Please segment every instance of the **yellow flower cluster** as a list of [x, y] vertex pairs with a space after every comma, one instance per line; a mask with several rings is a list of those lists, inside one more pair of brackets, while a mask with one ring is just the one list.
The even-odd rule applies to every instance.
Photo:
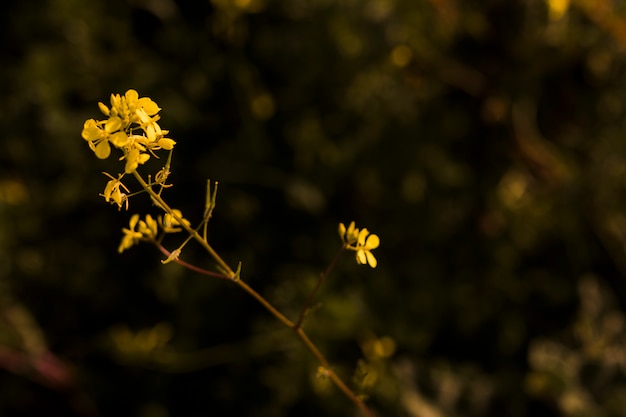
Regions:
[[356, 259], [359, 264], [367, 264], [374, 269], [377, 265], [377, 260], [371, 251], [380, 245], [380, 240], [378, 236], [369, 232], [366, 228], [358, 229], [355, 226], [355, 222], [351, 222], [347, 229], [343, 223], [339, 223], [339, 234], [347, 248], [356, 252]]
[[[119, 253], [130, 248], [142, 240], [147, 241], [156, 241], [159, 228], [165, 233], [174, 233], [182, 231], [182, 228], [176, 227], [181, 225], [171, 214], [167, 213], [163, 216], [158, 216], [158, 222], [149, 213], [145, 216], [144, 220], [140, 220], [140, 214], [135, 214], [131, 217], [128, 228], [122, 229], [124, 235], [118, 249]], [[177, 209], [171, 210], [180, 217], [182, 217], [181, 211]], [[188, 220], [183, 218], [182, 220], [188, 227], [190, 224]]]
[[[169, 132], [161, 129], [158, 123], [160, 107], [149, 97], [139, 97], [137, 91], [130, 89], [123, 96], [111, 94], [110, 107], [102, 103], [98, 103], [100, 109], [107, 119], [103, 120], [88, 119], [84, 124], [81, 136], [87, 141], [89, 146], [99, 159], [107, 159], [111, 153], [111, 145], [123, 151], [122, 159], [126, 160], [125, 173], [131, 173], [137, 169], [138, 165], [146, 162], [155, 151], [160, 149], [171, 150], [175, 146], [175, 141], [164, 136]], [[115, 198], [112, 190], [108, 197]]]
[[157, 232], [157, 223], [150, 215], [146, 215], [145, 220], [140, 220], [140, 214], [135, 214], [130, 218], [129, 228], [122, 228], [124, 235], [117, 251], [120, 253], [136, 244], [143, 239], [152, 239], [156, 238]]

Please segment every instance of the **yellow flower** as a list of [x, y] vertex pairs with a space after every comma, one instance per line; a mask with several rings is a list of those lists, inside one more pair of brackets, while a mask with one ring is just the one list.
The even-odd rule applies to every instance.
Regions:
[[366, 229], [362, 229], [359, 233], [356, 248], [357, 253], [356, 254], [357, 262], [360, 264], [369, 264], [370, 267], [375, 268], [377, 265], [377, 260], [371, 252], [371, 250], [376, 248], [380, 245], [380, 240], [378, 236], [374, 234], [369, 234], [369, 231]]
[[[124, 173], [117, 179], [107, 174], [110, 178], [102, 195], [106, 201], [117, 204], [120, 209], [125, 204], [128, 209], [129, 190], [119, 181], [124, 174], [135, 173], [139, 166], [146, 163], [153, 156], [158, 157], [156, 151], [162, 150], [171, 151], [176, 143], [173, 139], [165, 137], [170, 131], [162, 129], [158, 123], [160, 117], [157, 113], [161, 110], [155, 102], [148, 97], [140, 97], [136, 90], [130, 89], [123, 95], [111, 93], [110, 106], [98, 102], [99, 110], [107, 116], [106, 120], [87, 119], [84, 124], [81, 135], [98, 158], [105, 159], [111, 155], [111, 148], [115, 147], [121, 150], [123, 154], [120, 159], [125, 161]], [[161, 185], [165, 187], [163, 174], [156, 174], [160, 176]]]
[[124, 202], [126, 204], [126, 209], [128, 209], [128, 199], [127, 194], [122, 192], [119, 188], [123, 188], [126, 192], [130, 192], [127, 188], [121, 181], [121, 176], [117, 179], [113, 178], [108, 174], [104, 174], [111, 178], [111, 180], [107, 182], [104, 192], [102, 195], [105, 199], [106, 203], [111, 201], [117, 205], [120, 210]]
[[93, 119], [89, 119], [85, 123], [81, 134], [84, 139], [88, 141], [90, 147], [99, 159], [106, 159], [110, 154], [111, 150], [109, 142], [119, 148], [123, 147], [128, 141], [128, 137], [125, 132], [120, 131], [122, 124], [121, 120], [117, 117], [111, 117], [106, 121], [101, 121], [97, 122]]
[[120, 253], [138, 243], [143, 236], [142, 232], [135, 231], [135, 227], [136, 227], [139, 220], [139, 214], [134, 214], [131, 218], [129, 224], [129, 228], [122, 228], [124, 235], [120, 244], [118, 248], [118, 252]]
[[158, 229], [157, 223], [150, 215], [146, 215], [145, 220], [139, 220], [139, 214], [135, 214], [130, 218], [129, 228], [122, 228], [124, 235], [117, 251], [120, 253], [138, 243], [142, 239], [155, 239], [157, 235]]
[[[84, 124], [82, 135], [98, 158], [104, 159], [110, 156], [112, 145], [123, 150], [124, 155], [121, 159], [126, 159], [125, 172], [130, 174], [137, 169], [140, 164], [144, 164], [154, 152], [161, 149], [172, 150], [176, 142], [171, 139], [164, 137], [169, 131], [161, 129], [158, 123], [160, 117], [157, 113], [161, 110], [155, 102], [148, 97], [140, 97], [136, 90], [130, 89], [123, 95], [112, 94], [110, 107], [98, 102], [99, 109], [109, 118], [105, 121], [87, 120]], [[109, 187], [111, 192], [106, 194], [111, 198], [119, 196], [111, 183]], [[142, 134], [133, 134], [133, 132], [142, 131]]]
[[355, 228], [355, 222], [351, 222], [347, 229], [343, 223], [339, 223], [339, 234], [343, 241], [347, 249], [352, 250], [356, 252], [356, 259], [359, 264], [367, 264], [374, 269], [377, 265], [377, 261], [371, 251], [379, 246], [380, 240], [378, 236], [374, 234], [370, 234], [366, 228], [362, 229]]

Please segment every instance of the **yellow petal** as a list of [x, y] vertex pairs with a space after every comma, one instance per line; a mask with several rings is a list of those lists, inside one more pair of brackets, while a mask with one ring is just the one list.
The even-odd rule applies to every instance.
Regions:
[[359, 232], [357, 241], [358, 241], [357, 245], [360, 246], [364, 246], [365, 244], [365, 239], [366, 237], [369, 233], [367, 229], [365, 228]]
[[133, 245], [133, 241], [132, 237], [128, 235], [124, 235], [118, 247], [118, 253], [122, 253], [124, 250], [129, 248]]
[[374, 249], [378, 247], [380, 243], [380, 240], [378, 236], [374, 234], [370, 234], [367, 239], [366, 242], [365, 246], [369, 249]]
[[93, 119], [89, 119], [85, 121], [81, 135], [85, 140], [91, 141], [96, 140], [103, 137], [103, 131], [98, 127], [97, 122]]
[[121, 207], [122, 203], [122, 194], [119, 188], [115, 188], [112, 193], [111, 197], [116, 204]]
[[147, 214], [145, 218], [145, 222], [151, 233], [151, 236], [154, 237], [157, 235], [158, 228], [157, 223], [151, 216], [152, 215]]
[[367, 262], [367, 257], [365, 251], [361, 250], [359, 250], [356, 255], [357, 261], [360, 264], [366, 264]]
[[154, 126], [151, 124], [148, 125], [148, 126], [144, 128], [144, 132], [145, 131], [148, 138], [149, 142], [154, 142], [156, 139], [156, 134]]
[[345, 239], [346, 233], [346, 228], [344, 224], [342, 223], [340, 223], [338, 229], [339, 234], [342, 239]]
[[160, 109], [157, 104], [148, 97], [144, 97], [138, 100], [140, 105], [147, 114], [147, 115], [152, 116], [156, 114], [160, 111]]
[[376, 259], [372, 253], [368, 251], [365, 252], [367, 258], [367, 262], [371, 268], [376, 268], [377, 264], [377, 260]]
[[102, 130], [95, 126], [89, 126], [91, 127], [87, 127], [82, 130], [81, 135], [84, 139], [90, 141], [94, 141], [99, 139], [103, 137], [103, 133]]
[[108, 202], [110, 199], [115, 185], [117, 181], [115, 180], [111, 180], [109, 181], [108, 181], [103, 194], [106, 202]]
[[105, 128], [106, 132], [110, 133], [115, 132], [121, 129], [122, 125], [122, 122], [120, 118], [116, 116], [112, 117], [110, 117], [106, 122], [105, 124]]
[[128, 143], [128, 137], [125, 132], [119, 131], [109, 137], [109, 141], [115, 146], [118, 148], [122, 148], [124, 146]]
[[136, 114], [141, 122], [143, 123], [147, 123], [150, 122], [150, 118], [144, 109], [137, 109], [136, 112]]
[[139, 99], [139, 96], [137, 91], [133, 89], [129, 89], [125, 94], [126, 101], [130, 103], [135, 102]]
[[130, 230], [133, 231], [135, 227], [139, 220], [139, 214], [133, 214], [129, 222]]
[[95, 152], [96, 156], [100, 159], [105, 159], [109, 157], [111, 150], [109, 143], [105, 140], [103, 140], [95, 146]]
[[347, 230], [348, 236], [350, 236], [354, 233], [355, 229], [355, 223], [353, 220], [349, 225], [349, 226]]

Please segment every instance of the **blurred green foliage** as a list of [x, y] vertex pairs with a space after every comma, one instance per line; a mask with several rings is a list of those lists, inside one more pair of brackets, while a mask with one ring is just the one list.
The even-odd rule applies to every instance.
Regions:
[[[0, 414], [10, 416], [68, 415], [83, 416], [343, 416], [357, 413], [348, 401], [316, 375], [317, 363], [259, 305], [232, 287], [159, 262], [161, 255], [143, 245], [118, 256], [116, 248], [130, 214], [105, 205], [99, 196], [114, 161], [97, 161], [80, 136], [83, 120], [97, 115], [97, 102], [133, 87], [162, 106], [162, 123], [177, 141], [167, 199], [192, 219], [201, 219], [206, 178], [220, 181], [218, 205], [210, 227], [211, 243], [233, 266], [241, 259], [247, 281], [293, 318], [340, 244], [336, 224], [353, 220], [382, 237], [375, 271], [344, 258], [325, 285], [306, 328], [341, 374], [366, 388], [371, 406], [380, 416], [625, 416], [626, 370], [623, 308], [626, 303], [626, 99], [626, 6], [607, 0], [491, 1], [427, 0], [111, 0], [5, 1], [0, 14], [2, 48], [0, 201]], [[201, 250], [187, 249], [185, 259], [208, 267]], [[131, 212], [155, 212], [148, 201], [131, 200]]]

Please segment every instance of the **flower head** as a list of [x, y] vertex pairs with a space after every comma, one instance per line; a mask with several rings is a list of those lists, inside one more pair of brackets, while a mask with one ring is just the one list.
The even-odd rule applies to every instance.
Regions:
[[120, 253], [136, 244], [141, 240], [155, 240], [158, 231], [158, 227], [157, 223], [150, 215], [146, 215], [145, 220], [140, 220], [139, 214], [134, 214], [131, 218], [129, 224], [129, 228], [122, 228], [124, 235], [117, 251]]
[[[108, 181], [103, 194], [102, 195], [105, 199], [105, 201], [117, 204], [120, 210], [122, 206], [126, 202], [126, 209], [128, 209], [128, 198], [127, 194], [129, 191], [125, 185], [121, 181], [121, 175], [117, 178], [115, 178], [110, 175], [105, 173], [108, 176], [112, 179]], [[121, 191], [121, 188], [124, 189], [125, 193]]]
[[122, 150], [124, 154], [121, 159], [126, 159], [125, 172], [130, 174], [150, 158], [150, 153], [161, 149], [172, 150], [176, 142], [164, 136], [169, 132], [162, 129], [158, 123], [160, 117], [157, 113], [161, 110], [155, 102], [148, 97], [140, 97], [136, 90], [130, 89], [124, 95], [112, 94], [110, 107], [102, 103], [98, 103], [100, 110], [108, 119], [98, 121], [94, 119], [87, 120], [84, 124], [82, 135], [98, 158], [105, 159], [109, 157], [111, 152], [111, 145]]
[[[160, 108], [150, 97], [140, 97], [137, 91], [130, 89], [124, 94], [111, 94], [109, 106], [98, 102], [99, 110], [107, 117], [103, 120], [89, 119], [84, 123], [81, 135], [98, 158], [105, 159], [111, 155], [112, 148], [118, 148], [121, 152], [120, 161], [124, 161], [124, 171], [117, 179], [111, 175], [102, 195], [106, 201], [117, 204], [120, 209], [124, 203], [128, 209], [128, 197], [137, 193], [132, 193], [119, 181], [124, 174], [137, 174], [137, 169], [152, 157], [158, 158], [157, 151], [162, 150], [171, 151], [176, 143], [173, 139], [167, 138], [168, 130], [162, 129], [158, 122]], [[167, 170], [159, 171], [155, 176], [157, 182], [153, 183], [148, 175], [148, 182], [151, 186], [158, 185], [161, 189], [166, 187], [165, 180], [169, 171], [169, 161]], [[175, 230], [180, 225], [168, 220], [170, 230]], [[123, 246], [133, 243], [129, 233]]]
[[356, 254], [357, 262], [360, 264], [367, 264], [374, 269], [377, 265], [377, 261], [371, 251], [379, 246], [380, 240], [378, 236], [374, 234], [369, 234], [368, 229], [362, 229], [359, 233], [356, 249], [357, 253]]
[[347, 249], [352, 250], [356, 252], [356, 259], [359, 264], [367, 264], [374, 269], [377, 265], [377, 260], [371, 251], [380, 245], [380, 240], [378, 236], [374, 234], [370, 234], [366, 228], [362, 229], [357, 229], [354, 222], [351, 222], [347, 229], [342, 222], [339, 226], [339, 233]]

